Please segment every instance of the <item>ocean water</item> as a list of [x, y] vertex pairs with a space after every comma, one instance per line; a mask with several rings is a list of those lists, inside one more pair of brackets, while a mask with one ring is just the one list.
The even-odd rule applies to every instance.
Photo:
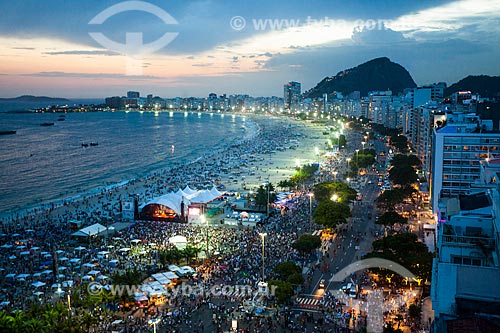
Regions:
[[[243, 117], [208, 113], [132, 112], [90, 112], [88, 113], [67, 113], [64, 121], [58, 121], [60, 114], [35, 113], [0, 113], [0, 130], [17, 130], [17, 134], [0, 136], [0, 215], [44, 203], [81, 194], [92, 190], [149, 174], [155, 171], [195, 160], [217, 149], [221, 149], [245, 137], [249, 137], [257, 126]], [[82, 143], [98, 142], [98, 146], [82, 147]], [[39, 126], [44, 122], [55, 122], [54, 126]], [[172, 153], [172, 145], [176, 147]]]

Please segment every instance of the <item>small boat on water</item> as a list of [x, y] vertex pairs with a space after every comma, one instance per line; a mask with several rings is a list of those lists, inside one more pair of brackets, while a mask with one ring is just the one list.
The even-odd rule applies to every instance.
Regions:
[[84, 143], [80, 144], [83, 146], [81, 147], [97, 146], [99, 145], [98, 142], [90, 142], [90, 144], [88, 143]]
[[43, 122], [45, 123], [41, 123], [40, 126], [53, 126], [54, 124], [54, 122]]
[[10, 135], [15, 134], [18, 132], [14, 130], [7, 130], [5, 131], [0, 131], [0, 135]]

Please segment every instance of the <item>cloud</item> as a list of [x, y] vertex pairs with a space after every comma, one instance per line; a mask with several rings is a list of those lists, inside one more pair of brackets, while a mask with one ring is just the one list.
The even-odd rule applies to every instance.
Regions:
[[155, 80], [160, 79], [165, 79], [157, 76], [147, 75], [129, 75], [114, 73], [84, 73], [68, 72], [52, 71], [50, 72], [39, 72], [35, 73], [21, 74], [20, 76], [48, 77], [54, 77], [77, 78], [89, 78], [112, 79], [151, 79]]
[[100, 55], [113, 56], [118, 55], [120, 54], [107, 50], [70, 50], [66, 51], [58, 51], [44, 52], [44, 54], [53, 55]]
[[194, 63], [196, 64], [192, 64], [191, 66], [198, 67], [210, 67], [214, 65], [214, 63]]
[[21, 50], [35, 50], [35, 48], [33, 47], [12, 47], [12, 49]]
[[396, 43], [409, 42], [410, 40], [409, 38], [405, 38], [403, 34], [385, 27], [382, 23], [382, 25], [371, 30], [369, 27], [364, 27], [359, 29], [355, 29], [352, 36], [352, 40], [358, 44], [392, 44]]

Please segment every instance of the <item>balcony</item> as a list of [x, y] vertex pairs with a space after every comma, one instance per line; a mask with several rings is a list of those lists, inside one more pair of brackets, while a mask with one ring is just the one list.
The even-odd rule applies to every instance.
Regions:
[[494, 239], [489, 237], [480, 237], [468, 236], [446, 235], [442, 235], [442, 244], [454, 244], [458, 245], [463, 244], [467, 244], [492, 249], [494, 245]]

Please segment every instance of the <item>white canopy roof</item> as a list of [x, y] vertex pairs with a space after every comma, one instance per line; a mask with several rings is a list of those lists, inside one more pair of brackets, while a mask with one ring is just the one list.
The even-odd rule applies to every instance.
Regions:
[[76, 232], [71, 235], [75, 236], [79, 236], [84, 237], [93, 236], [105, 231], [106, 227], [98, 223], [97, 223], [90, 226], [83, 228]]
[[181, 215], [181, 203], [184, 202], [185, 204], [196, 203], [207, 203], [212, 201], [218, 197], [222, 195], [216, 188], [215, 186], [210, 190], [201, 190], [197, 191], [193, 190], [187, 186], [184, 190], [180, 189], [176, 192], [171, 192], [159, 197], [155, 198], [148, 202], [140, 206], [141, 210], [145, 206], [151, 204], [160, 204], [166, 206], [175, 211], [176, 214]]
[[195, 193], [198, 191], [191, 189], [187, 184], [186, 186], [182, 191], [188, 195], [190, 195]]
[[183, 196], [176, 193], [168, 193], [164, 195], [153, 199], [142, 206], [140, 207], [141, 209], [145, 206], [151, 204], [159, 204], [168, 207], [173, 210], [174, 210], [177, 215], [181, 215], [181, 205], [183, 198]]

